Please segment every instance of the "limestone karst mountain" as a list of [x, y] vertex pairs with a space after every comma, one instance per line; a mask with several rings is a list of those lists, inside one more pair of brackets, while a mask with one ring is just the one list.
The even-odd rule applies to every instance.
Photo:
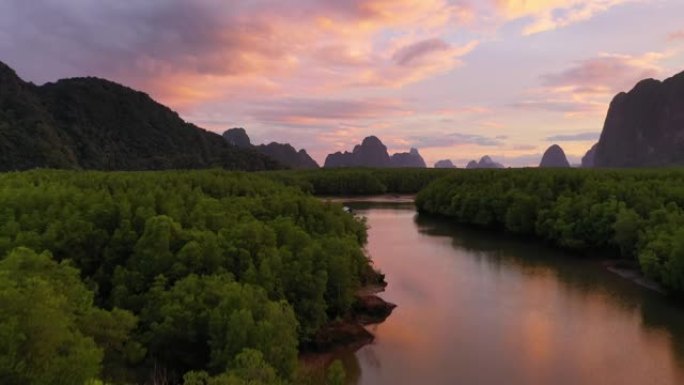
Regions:
[[297, 169], [314, 169], [319, 167], [316, 161], [310, 157], [306, 150], [297, 150], [288, 143], [278, 143], [274, 142], [267, 144], [253, 145], [249, 137], [244, 128], [232, 128], [223, 133], [224, 139], [229, 143], [242, 148], [252, 148], [260, 153], [269, 157], [290, 168]]
[[594, 144], [587, 152], [583, 157], [581, 161], [581, 167], [584, 168], [591, 168], [595, 166], [595, 155], [598, 144]]
[[417, 149], [411, 148], [408, 153], [397, 153], [392, 155], [390, 159], [392, 167], [397, 168], [427, 168], [426, 164], [424, 160]]
[[252, 146], [251, 141], [244, 128], [233, 128], [225, 131], [222, 135], [227, 142], [235, 146], [242, 148], [251, 148]]
[[479, 162], [473, 160], [468, 163], [466, 167], [468, 169], [492, 169], [505, 168], [502, 164], [495, 162], [491, 159], [491, 157], [486, 155], [481, 158]]
[[435, 163], [434, 168], [445, 168], [443, 169], [457, 168], [453, 163], [452, 161], [447, 159], [448, 160], [441, 160]]
[[541, 168], [570, 168], [570, 164], [563, 149], [559, 145], [554, 144], [547, 149], [543, 156], [539, 166]]
[[329, 168], [354, 167], [385, 168], [396, 167], [403, 167], [424, 168], [426, 165], [422, 157], [417, 149], [413, 148], [407, 153], [399, 153], [395, 154], [390, 157], [386, 147], [378, 137], [374, 136], [369, 136], [364, 139], [360, 145], [356, 145], [352, 152], [338, 152], [329, 155], [326, 159], [324, 167]]
[[595, 155], [595, 167], [650, 167], [684, 165], [684, 72], [663, 81], [649, 79], [641, 81], [630, 92], [618, 94], [611, 102]]
[[391, 166], [391, 159], [387, 151], [387, 147], [375, 136], [369, 136], [363, 140], [361, 144], [355, 146], [352, 152], [339, 152], [329, 155], [326, 159], [324, 167], [328, 168], [351, 167], [372, 167], [383, 168]]

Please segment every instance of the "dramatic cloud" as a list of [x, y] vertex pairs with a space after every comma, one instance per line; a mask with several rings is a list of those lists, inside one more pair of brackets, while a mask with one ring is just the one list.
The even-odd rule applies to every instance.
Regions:
[[584, 141], [596, 141], [600, 138], [600, 133], [596, 132], [583, 132], [579, 133], [571, 134], [556, 135], [547, 137], [545, 141], [554, 142], [561, 142]]
[[[467, 16], [467, 8], [450, 4], [445, 0], [374, 0], [332, 1], [297, 0], [293, 3], [278, 1], [165, 0], [114, 2], [90, 0], [72, 1], [72, 7], [59, 0], [9, 0], [0, 4], [0, 31], [14, 35], [12, 41], [3, 41], [0, 47], [31, 78], [42, 82], [66, 75], [91, 74], [109, 77], [146, 89], [165, 100], [181, 102], [201, 101], [234, 96], [232, 89], [239, 88], [267, 94], [357, 86], [401, 86], [450, 69], [460, 64], [458, 57], [466, 54], [475, 47], [475, 43], [455, 45], [434, 37], [438, 30]], [[42, 65], [49, 57], [62, 57], [62, 62], [47, 70]], [[200, 88], [200, 92], [188, 91]]]
[[[478, 157], [484, 147], [495, 155], [519, 157], [544, 150], [533, 146], [558, 132], [572, 132], [601, 125], [608, 103], [615, 93], [629, 89], [642, 77], [663, 77], [682, 69], [681, 53], [647, 53], [679, 45], [684, 38], [684, 31], [674, 31], [684, 6], [679, 0], [184, 0], [0, 0], [0, 58], [28, 80], [39, 83], [70, 76], [101, 76], [149, 93], [154, 98], [178, 111], [184, 118], [218, 132], [234, 126], [245, 126], [256, 141], [288, 141], [312, 151], [320, 159], [333, 150], [346, 149], [369, 134], [377, 134], [394, 150], [423, 145], [431, 161], [449, 157], [452, 145], [462, 157]], [[628, 30], [643, 20], [650, 20], [647, 33]], [[602, 18], [600, 27], [612, 33], [596, 37], [598, 15]], [[596, 53], [627, 49], [626, 55]]]

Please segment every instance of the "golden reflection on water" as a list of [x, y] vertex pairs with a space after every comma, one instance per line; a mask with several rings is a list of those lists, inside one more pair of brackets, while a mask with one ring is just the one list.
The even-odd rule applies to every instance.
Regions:
[[469, 232], [445, 224], [419, 218], [409, 209], [385, 208], [360, 212], [368, 217], [370, 227], [368, 250], [377, 266], [386, 274], [389, 286], [383, 297], [399, 306], [385, 323], [371, 327], [377, 338], [376, 342], [344, 360], [352, 369], [352, 383], [360, 385], [446, 384], [604, 384], [609, 385], [684, 384], [684, 311], [664, 298], [604, 271], [594, 262], [560, 256], [557, 252], [517, 240], [503, 239], [495, 235]]

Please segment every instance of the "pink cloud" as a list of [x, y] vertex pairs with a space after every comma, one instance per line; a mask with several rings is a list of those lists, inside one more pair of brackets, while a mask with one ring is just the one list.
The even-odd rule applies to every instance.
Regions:
[[451, 48], [449, 44], [440, 39], [428, 39], [406, 46], [395, 52], [392, 58], [397, 65], [404, 66], [411, 65], [413, 62], [420, 61], [422, 57], [428, 56], [433, 53], [447, 51]]
[[[518, 34], [530, 35], [565, 27], [593, 18], [626, 3], [648, 0], [241, 0], [160, 0], [119, 2], [91, 0], [10, 0], [0, 2], [0, 51], [27, 78], [38, 83], [60, 77], [90, 75], [106, 77], [143, 90], [178, 111], [187, 119], [218, 131], [236, 125], [246, 126], [257, 139], [289, 141], [323, 155], [331, 149], [342, 149], [370, 134], [380, 135], [389, 145], [409, 147], [416, 130], [432, 130], [443, 137], [453, 130], [469, 136], [449, 137], [471, 142], [502, 141], [495, 133], [519, 129], [532, 138], [538, 122], [550, 112], [572, 117], [604, 114], [609, 99], [618, 91], [629, 88], [642, 77], [662, 75], [663, 54], [605, 55], [569, 64], [567, 68], [542, 76], [538, 87], [520, 96], [515, 88], [539, 75], [526, 73], [544, 67], [528, 54], [541, 48], [566, 60], [573, 55], [592, 54], [601, 47], [591, 43], [582, 48], [570, 41], [567, 51], [561, 44], [559, 53], [541, 39], [519, 39]], [[465, 79], [457, 71], [472, 58], [483, 66], [463, 73], [481, 79]], [[459, 151], [471, 151], [474, 158], [481, 150], [475, 142], [458, 146]], [[670, 40], [682, 39], [683, 31], [671, 33]], [[439, 81], [417, 83], [448, 73]], [[496, 62], [514, 56], [516, 60]], [[660, 29], [661, 40], [667, 34]]]
[[408, 138], [408, 142], [413, 146], [424, 148], [450, 148], [462, 146], [493, 147], [503, 146], [505, 137], [492, 137], [476, 134], [453, 132], [447, 133], [426, 133]]
[[[420, 39], [420, 35], [433, 35], [437, 29], [462, 16], [444, 0], [416, 1], [359, 0], [348, 2], [326, 1], [303, 1], [299, 8], [284, 5], [279, 1], [266, 11], [262, 6], [256, 13], [228, 17], [224, 23], [229, 25], [215, 27], [213, 53], [200, 57], [190, 56], [186, 62], [177, 62], [177, 66], [166, 71], [155, 68], [154, 73], [167, 73], [162, 82], [170, 77], [177, 86], [171, 89], [152, 80], [149, 85], [164, 101], [179, 97], [174, 93], [182, 84], [196, 85], [204, 82], [206, 90], [215, 89], [198, 96], [197, 102], [205, 101], [204, 96], [219, 99], [228, 99], [235, 83], [243, 89], [253, 83], [270, 86], [251, 89], [252, 93], [262, 91], [270, 96], [279, 93], [323, 94], [358, 87], [401, 87], [447, 71], [462, 64], [459, 58], [475, 48], [476, 42], [457, 47], [437, 38]], [[379, 36], [392, 31], [399, 36], [386, 41]], [[169, 60], [165, 57], [150, 61], [163, 67]], [[217, 65], [205, 64], [203, 69], [195, 67], [193, 63], [206, 60]], [[394, 48], [393, 45], [402, 40], [407, 41], [406, 46]]]
[[612, 97], [619, 92], [629, 90], [639, 81], [645, 78], [661, 76], [665, 72], [660, 63], [670, 55], [668, 53], [650, 52], [642, 55], [602, 54], [596, 57], [579, 61], [564, 70], [541, 76], [542, 87], [531, 91], [528, 98], [512, 105], [517, 108], [543, 110], [563, 113], [568, 117], [584, 117], [588, 115], [600, 115], [605, 113], [608, 104]]
[[412, 115], [413, 111], [408, 108], [399, 100], [385, 99], [353, 100], [311, 99], [287, 99], [289, 100], [276, 101], [264, 106], [255, 109], [250, 113], [252, 117], [263, 123], [284, 126], [290, 125], [299, 126], [328, 127], [331, 123], [350, 122], [361, 120], [384, 119], [395, 117]]
[[627, 89], [643, 78], [658, 76], [662, 71], [659, 62], [667, 56], [665, 54], [652, 52], [637, 56], [612, 54], [603, 54], [598, 57], [584, 60], [560, 72], [543, 76], [544, 85], [556, 88], [570, 87], [575, 91], [589, 93], [598, 93], [613, 92]]
[[490, 114], [494, 111], [490, 108], [482, 106], [472, 105], [470, 106], [444, 108], [434, 111], [435, 115], [446, 117], [471, 116]]
[[[277, 0], [241, 1], [204, 0], [200, 1], [175, 0], [140, 2], [121, 2], [37, 0], [29, 2], [12, 1], [0, 5], [0, 14], [13, 16], [5, 20], [13, 34], [12, 42], [17, 48], [32, 46], [31, 51], [21, 50], [26, 62], [42, 62], [36, 58], [43, 53], [56, 52], [70, 60], [51, 76], [41, 69], [37, 77], [47, 81], [59, 76], [89, 74], [111, 78], [146, 90], [164, 102], [185, 104], [231, 98], [234, 89], [239, 88], [244, 92], [265, 94], [297, 92], [307, 94], [339, 88], [378, 86], [403, 86], [460, 65], [456, 57], [470, 52], [441, 39], [441, 47], [428, 47], [443, 28], [467, 19], [470, 7], [452, 4], [449, 0], [296, 0], [285, 2]], [[393, 54], [408, 55], [404, 60], [393, 61]], [[402, 42], [405, 51], [400, 52], [394, 45]]]
[[400, 87], [423, 80], [432, 76], [447, 72], [463, 64], [460, 58], [468, 54], [479, 45], [479, 41], [473, 41], [461, 46], [453, 46], [433, 40], [426, 40], [401, 47], [387, 57], [378, 59], [374, 65], [353, 73], [347, 86], [396, 87]]
[[668, 36], [668, 40], [671, 41], [675, 41], [684, 40], [684, 29], [676, 31], [675, 31], [669, 34]]

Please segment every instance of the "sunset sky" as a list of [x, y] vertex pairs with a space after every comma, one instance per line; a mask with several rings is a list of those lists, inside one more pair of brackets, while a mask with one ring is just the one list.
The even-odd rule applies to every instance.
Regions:
[[217, 132], [233, 127], [245, 127], [255, 143], [278, 141], [307, 149], [320, 164], [330, 152], [348, 149], [370, 134], [378, 135], [393, 152], [418, 147], [429, 164], [449, 157], [462, 168], [468, 160], [487, 154], [509, 166], [537, 165], [543, 151], [552, 143], [561, 144], [574, 164], [599, 137], [608, 104], [616, 92], [627, 90], [644, 77], [666, 78], [684, 70], [684, 0], [191, 0], [1, 0], [0, 5], [0, 60], [12, 66], [23, 78], [39, 84], [72, 76], [101, 76], [149, 93], [152, 97], [178, 111], [188, 121]]

